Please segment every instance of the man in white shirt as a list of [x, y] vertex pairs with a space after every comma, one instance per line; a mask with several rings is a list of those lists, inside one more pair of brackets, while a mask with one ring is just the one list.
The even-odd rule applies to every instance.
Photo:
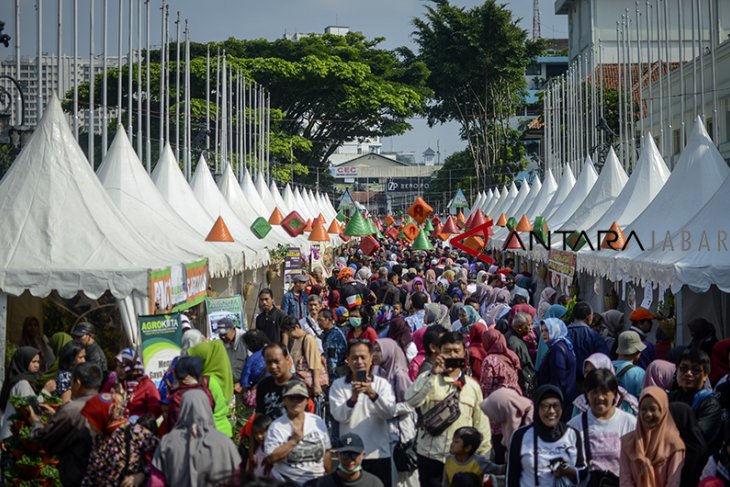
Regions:
[[395, 416], [396, 404], [394, 393], [390, 384], [386, 379], [372, 375], [372, 346], [368, 340], [354, 340], [349, 343], [346, 355], [346, 360], [351, 372], [345, 377], [335, 380], [331, 386], [329, 392], [331, 415], [338, 422], [340, 435], [354, 433], [360, 436], [364, 443], [365, 458], [362, 463], [363, 469], [380, 478], [385, 487], [391, 487], [392, 481], [390, 434], [388, 421]]

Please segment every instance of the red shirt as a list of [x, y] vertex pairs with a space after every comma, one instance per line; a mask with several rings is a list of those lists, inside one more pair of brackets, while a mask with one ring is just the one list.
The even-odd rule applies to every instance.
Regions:
[[126, 411], [129, 416], [141, 416], [147, 414], [156, 418], [160, 416], [162, 411], [160, 403], [160, 398], [159, 393], [152, 380], [147, 376], [143, 376], [139, 383], [132, 393], [128, 395]]
[[378, 338], [378, 336], [374, 329], [368, 326], [357, 338], [354, 334], [353, 330], [350, 330], [347, 337], [348, 341], [355, 339], [365, 339], [369, 340], [374, 345]]

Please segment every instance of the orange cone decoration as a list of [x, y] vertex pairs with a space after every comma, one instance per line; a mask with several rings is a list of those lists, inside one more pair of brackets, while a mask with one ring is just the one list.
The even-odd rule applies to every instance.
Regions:
[[339, 224], [338, 224], [336, 219], [331, 222], [331, 223], [328, 229], [327, 230], [328, 233], [335, 234], [340, 234], [341, 232]]
[[457, 223], [459, 227], [463, 228], [466, 223], [466, 218], [462, 211], [459, 211], [458, 215], [457, 216]]
[[389, 227], [396, 225], [396, 220], [389, 214], [388, 214], [385, 219], [385, 225]]
[[308, 238], [309, 241], [324, 242], [329, 241], [329, 236], [326, 231], [323, 223], [321, 220], [317, 219], [310, 234]]
[[443, 225], [439, 222], [440, 223], [436, 223], [433, 227], [432, 235], [437, 236], [438, 236], [442, 233], [443, 229]]
[[322, 221], [321, 222], [323, 226], [326, 225], [326, 220], [322, 213], [319, 213], [318, 217], [317, 218], [318, 221]]
[[442, 230], [442, 233], [447, 234], [456, 234], [460, 233], [460, 232], [453, 217], [451, 215], [447, 220]]
[[518, 232], [528, 232], [532, 230], [532, 226], [527, 218], [525, 214], [523, 214], [520, 220], [515, 228]]
[[284, 220], [284, 216], [278, 208], [275, 208], [272, 212], [268, 220], [268, 223], [272, 225], [280, 225], [283, 220]]
[[507, 225], [507, 218], [504, 212], [503, 212], [498, 219], [497, 223], [496, 224], [497, 226], [504, 227]]
[[616, 240], [613, 240], [615, 235], [611, 234], [607, 234], [600, 246], [601, 249], [618, 250], [625, 250], [624, 246], [629, 247], [626, 245], [627, 241], [624, 234], [615, 220], [610, 228], [610, 231], [615, 232], [617, 236]]
[[219, 216], [215, 222], [209, 233], [206, 238], [206, 241], [215, 242], [234, 242], [234, 240], [230, 233], [228, 228], [221, 216]]
[[307, 232], [311, 232], [313, 227], [312, 220], [310, 219], [308, 219], [305, 224], [304, 229], [303, 231]]

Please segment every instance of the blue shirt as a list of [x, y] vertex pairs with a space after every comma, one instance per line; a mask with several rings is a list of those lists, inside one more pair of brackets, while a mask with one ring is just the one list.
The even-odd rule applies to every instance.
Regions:
[[568, 331], [568, 336], [572, 344], [575, 355], [577, 370], [582, 378], [583, 365], [585, 360], [591, 355], [595, 353], [602, 353], [608, 356], [609, 352], [606, 342], [601, 335], [596, 332], [583, 322], [579, 322], [571, 324], [567, 327]]
[[619, 384], [631, 394], [638, 398], [639, 398], [643, 387], [643, 381], [645, 373], [644, 369], [637, 365], [628, 370], [622, 375], [621, 374], [622, 370], [632, 365], [630, 362], [622, 360], [614, 360], [613, 364]]
[[413, 314], [405, 318], [406, 323], [408, 324], [411, 329], [412, 333], [418, 330], [424, 326], [425, 310], [418, 310]]
[[249, 356], [245, 364], [239, 382], [242, 387], [247, 388], [253, 387], [255, 385], [264, 377], [266, 372], [265, 361], [263, 355], [263, 348]]
[[327, 331], [323, 331], [322, 336], [322, 343], [323, 353], [326, 360], [327, 368], [331, 379], [336, 376], [335, 371], [338, 366], [344, 363], [347, 346], [346, 338], [343, 332], [340, 328], [334, 327]]
[[287, 315], [292, 316], [298, 321], [307, 316], [308, 315], [307, 304], [308, 295], [303, 289], [299, 294], [298, 298], [292, 289], [283, 295], [281, 310]]

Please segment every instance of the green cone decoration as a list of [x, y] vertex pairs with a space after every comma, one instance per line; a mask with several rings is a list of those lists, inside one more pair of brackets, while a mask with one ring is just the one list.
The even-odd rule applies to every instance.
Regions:
[[359, 211], [355, 211], [352, 217], [348, 223], [347, 223], [343, 233], [343, 235], [351, 237], [366, 236], [372, 233], [367, 223], [367, 222]]
[[379, 239], [384, 239], [384, 236], [382, 232], [376, 228], [377, 231], [376, 236]]
[[433, 250], [434, 248], [429, 240], [426, 236], [426, 232], [422, 228], [418, 235], [414, 241], [411, 245], [411, 250], [425, 250], [423, 251]]
[[506, 227], [510, 230], [514, 229], [517, 225], [518, 222], [517, 222], [516, 218], [512, 217], [510, 217], [507, 222]]
[[533, 226], [533, 233], [543, 241], [543, 242], [547, 243], [548, 232], [548, 228], [546, 220], [543, 216], [537, 216], [534, 221]]
[[433, 225], [430, 220], [426, 219], [424, 225], [423, 229], [430, 235], [433, 231], [434, 229]]
[[377, 227], [375, 225], [371, 219], [367, 219], [367, 224], [370, 231], [370, 235], [374, 235], [378, 233]]

